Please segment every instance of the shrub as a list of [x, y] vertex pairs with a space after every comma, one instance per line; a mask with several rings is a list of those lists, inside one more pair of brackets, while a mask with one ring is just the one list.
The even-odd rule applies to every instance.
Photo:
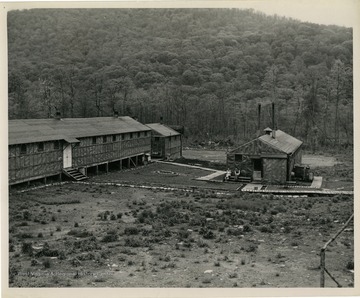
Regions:
[[201, 239], [200, 238], [197, 242], [197, 244], [200, 248], [207, 247], [208, 249], [209, 245], [206, 241], [205, 241]]
[[210, 284], [211, 282], [211, 278], [206, 278], [201, 282], [205, 284]]
[[23, 219], [28, 221], [28, 219], [29, 221], [31, 217], [31, 213], [30, 212], [26, 210], [26, 211], [23, 212]]
[[126, 227], [124, 231], [125, 235], [138, 235], [140, 231], [139, 230], [137, 227]]
[[136, 247], [146, 246], [144, 242], [140, 239], [137, 237], [129, 237], [125, 239], [125, 246]]
[[24, 239], [29, 238], [33, 238], [33, 235], [28, 233], [22, 233], [18, 234], [18, 237]]
[[246, 232], [250, 232], [251, 231], [251, 227], [250, 226], [246, 224], [245, 226], [244, 224], [243, 231]]
[[187, 239], [189, 237], [190, 233], [189, 231], [182, 229], [178, 232], [178, 235], [180, 240], [185, 239]]
[[116, 234], [108, 234], [104, 236], [101, 241], [106, 243], [111, 242], [117, 241], [118, 239], [118, 235]]
[[43, 233], [39, 232], [41, 233], [38, 233], [38, 238], [43, 238]]
[[253, 245], [249, 245], [245, 250], [247, 252], [255, 252], [257, 250], [257, 246]]
[[202, 235], [204, 239], [212, 239], [216, 238], [216, 236], [214, 232], [210, 230], [209, 230], [206, 228], [201, 228], [200, 232], [198, 233]]
[[272, 233], [272, 231], [270, 227], [266, 226], [261, 226], [259, 230], [264, 233]]
[[237, 278], [238, 276], [239, 275], [235, 272], [233, 273], [229, 273], [229, 278]]
[[40, 264], [39, 261], [35, 260], [37, 259], [32, 259], [31, 262], [31, 266], [36, 266]]
[[111, 214], [110, 219], [111, 220], [115, 220], [118, 218], [113, 214]]
[[54, 215], [51, 217], [51, 221], [56, 221], [56, 219]]
[[346, 265], [346, 269], [350, 270], [354, 270], [354, 262], [355, 261], [352, 260], [348, 261]]
[[41, 251], [40, 251], [36, 253], [36, 257], [44, 256], [51, 257], [55, 257], [59, 256], [60, 252], [56, 249], [51, 249], [48, 243], [45, 243], [44, 246]]
[[79, 223], [75, 222], [74, 225], [74, 227], [79, 227]]
[[51, 266], [51, 261], [48, 259], [46, 259], [43, 263], [44, 268], [50, 268]]
[[117, 218], [120, 219], [121, 219], [123, 215], [124, 214], [120, 212], [120, 213], [117, 214]]
[[25, 242], [21, 244], [23, 245], [22, 246], [21, 249], [22, 253], [27, 254], [31, 256], [33, 254], [33, 250], [32, 243]]
[[61, 231], [61, 226], [57, 226], [56, 229], [56, 231]]

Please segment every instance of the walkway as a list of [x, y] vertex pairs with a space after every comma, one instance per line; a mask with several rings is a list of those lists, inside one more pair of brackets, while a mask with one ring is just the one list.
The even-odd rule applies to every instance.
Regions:
[[[186, 167], [198, 169], [210, 171], [215, 172], [221, 172], [223, 171], [218, 171], [215, 169], [208, 168], [204, 167], [191, 165], [179, 163], [174, 162], [170, 162], [157, 160], [154, 162], [158, 163], [171, 164], [173, 165]], [[224, 170], [223, 173], [226, 173]]]
[[315, 176], [310, 187], [313, 188], [321, 188], [322, 182], [322, 177], [318, 176]]

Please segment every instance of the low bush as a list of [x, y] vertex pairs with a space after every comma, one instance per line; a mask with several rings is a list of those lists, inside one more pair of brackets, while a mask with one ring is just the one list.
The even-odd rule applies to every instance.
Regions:
[[23, 212], [23, 219], [28, 221], [31, 220], [31, 213], [30, 212], [26, 210], [26, 211]]
[[250, 245], [244, 249], [246, 250], [244, 251], [249, 252], [255, 252], [257, 250], [257, 246], [255, 245]]
[[271, 227], [267, 226], [261, 226], [259, 230], [261, 231], [259, 232], [268, 233], [272, 233], [272, 231]]
[[19, 238], [25, 239], [28, 238], [33, 238], [33, 235], [28, 233], [20, 233], [16, 236]]
[[116, 234], [108, 234], [104, 236], [101, 241], [106, 243], [111, 242], [117, 241], [118, 239], [118, 235]]
[[22, 253], [27, 254], [31, 256], [33, 253], [33, 249], [31, 241], [30, 243], [26, 242], [23, 242], [21, 248]]
[[131, 236], [133, 237], [129, 237], [125, 238], [125, 246], [134, 247], [140, 247], [149, 246], [149, 241], [146, 239], [142, 239], [139, 237]]
[[127, 235], [137, 235], [141, 232], [140, 231], [137, 227], [133, 226], [135, 227], [126, 227], [124, 231], [124, 234]]
[[93, 233], [88, 231], [84, 229], [85, 230], [79, 230], [73, 229], [71, 230], [67, 233], [67, 234], [72, 236], [80, 238], [84, 238], [88, 237], [93, 236]]
[[51, 265], [52, 265], [50, 260], [48, 259], [46, 259], [43, 263], [44, 268], [46, 268], [46, 269], [51, 267]]
[[354, 270], [354, 262], [355, 261], [352, 260], [348, 261], [346, 265], [346, 269], [350, 270]]

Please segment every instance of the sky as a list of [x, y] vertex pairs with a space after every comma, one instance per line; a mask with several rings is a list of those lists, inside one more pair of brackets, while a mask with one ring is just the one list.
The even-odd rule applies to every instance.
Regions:
[[359, 1], [351, 0], [340, 0], [342, 1], [332, 0], [323, 1], [317, 0], [308, 1], [300, 0], [277, 1], [271, 0], [273, 1], [250, 1], [254, 3], [250, 5], [257, 10], [259, 10], [267, 14], [278, 14], [278, 15], [315, 23], [329, 25], [336, 25], [349, 27], [353, 27], [360, 13], [359, 8]]

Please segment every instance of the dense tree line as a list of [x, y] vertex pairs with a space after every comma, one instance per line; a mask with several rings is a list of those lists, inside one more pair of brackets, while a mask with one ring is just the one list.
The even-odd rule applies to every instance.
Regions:
[[43, 118], [52, 117], [58, 109], [64, 117], [110, 116], [115, 109], [122, 115], [130, 115], [145, 123], [156, 122], [162, 117], [165, 123], [184, 125], [188, 136], [206, 140], [227, 139], [242, 141], [252, 138], [257, 130], [257, 104], [262, 103], [262, 128], [271, 125], [271, 102], [275, 102], [277, 127], [310, 143], [333, 144], [352, 143], [353, 131], [352, 62], [352, 28], [319, 25], [276, 16], [268, 16], [251, 10], [219, 9], [34, 9], [21, 11], [12, 11], [8, 15], [9, 87], [9, 118]]

